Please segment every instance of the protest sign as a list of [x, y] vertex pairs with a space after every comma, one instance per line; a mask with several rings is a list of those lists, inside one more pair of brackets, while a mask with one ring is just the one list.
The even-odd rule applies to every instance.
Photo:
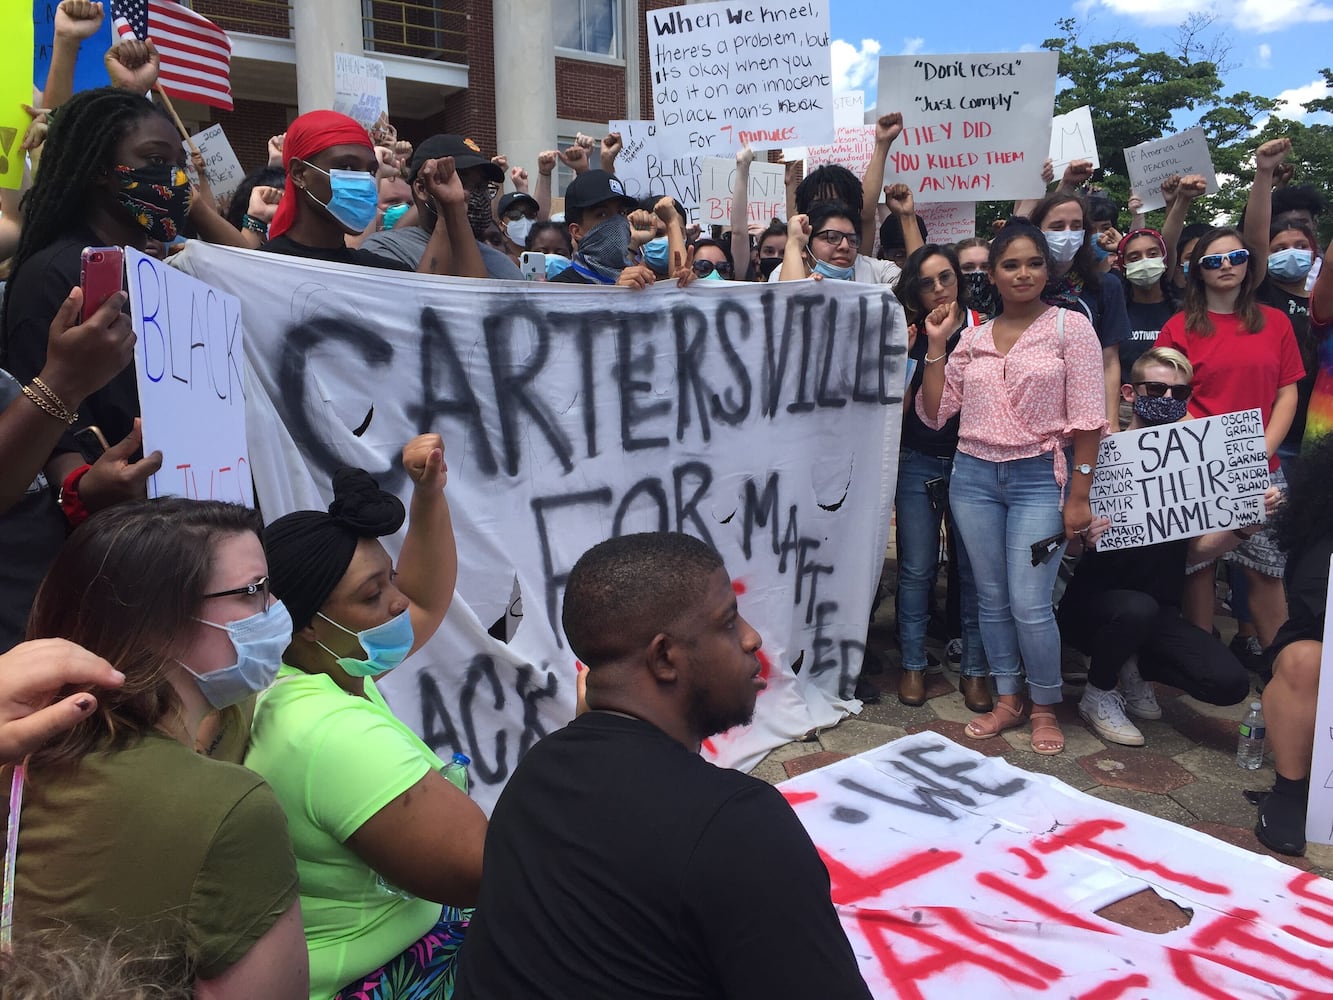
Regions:
[[[761, 284], [697, 282], [682, 290], [668, 281], [640, 293], [613, 294], [602, 288], [418, 276], [192, 243], [175, 261], [243, 299], [250, 381], [247, 408], [256, 489], [266, 518], [328, 506], [332, 473], [341, 465], [362, 467], [407, 501], [412, 490], [398, 453], [409, 438], [428, 429], [444, 436], [459, 566], [457, 594], [439, 634], [380, 685], [394, 710], [438, 752], [470, 755], [476, 796], [488, 809], [521, 755], [541, 736], [573, 716], [576, 667], [558, 622], [565, 578], [580, 553], [610, 535], [643, 530], [681, 530], [713, 543], [736, 583], [741, 611], [763, 636], [762, 665], [769, 679], [752, 724], [707, 741], [705, 754], [726, 765], [750, 766], [771, 748], [852, 712], [870, 605], [880, 577], [896, 471], [906, 339], [902, 310], [888, 288], [842, 282]], [[516, 580], [525, 613], [510, 643], [486, 635], [512, 603]], [[383, 540], [396, 556], [402, 535]]]
[[865, 124], [864, 117], [864, 92], [859, 90], [835, 94], [833, 100], [833, 116], [835, 128], [857, 126]]
[[[11, 19], [23, 10], [22, 0], [10, 0], [6, 5], [6, 17], [0, 21], [3, 31], [0, 40], [0, 66], [13, 59], [32, 70], [31, 84], [22, 103], [31, 103], [32, 88], [45, 91], [54, 48], [55, 21], [58, 5], [57, 0], [32, 0], [32, 35], [27, 37], [28, 45], [24, 46], [24, 29]], [[109, 81], [104, 61], [105, 52], [113, 45], [112, 20], [104, 3], [104, 15], [97, 31], [79, 45], [74, 71], [73, 92], [107, 86]]]
[[22, 186], [25, 155], [20, 147], [21, 141], [31, 120], [21, 106], [33, 102], [32, 78], [34, 25], [24, 4], [11, 0], [5, 13], [0, 15], [0, 122], [0, 188], [16, 190]]
[[977, 235], [976, 230], [976, 202], [934, 202], [917, 206], [917, 216], [926, 224], [927, 234], [927, 242], [938, 244], [954, 244]]
[[1109, 517], [1113, 522], [1097, 543], [1102, 550], [1129, 548], [1263, 523], [1264, 494], [1269, 485], [1268, 459], [1260, 410], [1254, 409], [1113, 434], [1102, 440], [1090, 492], [1091, 509], [1094, 517]]
[[1150, 141], [1124, 150], [1131, 191], [1142, 199], [1144, 212], [1166, 207], [1161, 191], [1161, 182], [1171, 175], [1201, 174], [1207, 181], [1206, 194], [1216, 193], [1219, 189], [1212, 162], [1206, 133], [1202, 127], [1197, 126], [1172, 136]]
[[[218, 198], [230, 198], [244, 178], [245, 173], [221, 125], [217, 124], [190, 137], [204, 158], [206, 171], [213, 195]], [[193, 163], [187, 160], [187, 170], [194, 181]], [[183, 143], [184, 148], [188, 151], [188, 143]]]
[[1058, 55], [1054, 51], [986, 54], [885, 56], [880, 59], [878, 109], [902, 111], [906, 124], [890, 155], [889, 173], [913, 189], [917, 202], [1040, 198], [1046, 190], [1040, 176], [1043, 162], [1048, 155]]
[[1053, 118], [1049, 154], [1052, 161], [1056, 179], [1060, 178], [1066, 167], [1075, 160], [1089, 160], [1095, 169], [1101, 167], [1089, 106], [1083, 106]]
[[[756, 160], [750, 164], [747, 191], [747, 224], [767, 225], [774, 217], [784, 217], [786, 213], [786, 197], [783, 165]], [[701, 159], [701, 211], [699, 220], [702, 225], [730, 225], [736, 174], [735, 160], [707, 157]]]
[[220, 500], [255, 506], [246, 438], [246, 393], [243, 376], [244, 358], [240, 300], [132, 248], [127, 248], [127, 270], [132, 322], [136, 334], [135, 361], [145, 454], [159, 449], [164, 457], [161, 470], [149, 480], [148, 495]]
[[727, 156], [746, 143], [756, 150], [831, 141], [833, 134], [833, 102], [828, 0], [796, 0], [781, 6], [758, 0], [694, 4], [646, 12], [647, 46], [651, 62], [655, 112], [664, 146], [677, 154]]
[[388, 112], [386, 75], [384, 62], [344, 52], [334, 52], [334, 75], [335, 89], [333, 110], [349, 116], [368, 129], [378, 121], [381, 115]]
[[[1333, 994], [1333, 963], [1328, 950], [1333, 917], [1333, 888], [1327, 880], [1182, 826], [1074, 789], [1051, 776], [1024, 771], [925, 731], [779, 784], [829, 871], [832, 898], [871, 995], [880, 1000], [946, 1000], [1047, 995], [1092, 1000], [1320, 997]], [[1157, 906], [1137, 906], [1138, 919], [1102, 915], [1104, 907], [1146, 891]], [[1160, 920], [1166, 910], [1182, 919]]]
[[657, 122], [621, 120], [609, 122], [608, 131], [621, 132], [623, 147], [616, 160], [615, 173], [631, 197], [640, 198], [648, 195], [673, 197], [692, 214], [691, 221], [696, 221], [700, 202], [700, 158], [692, 156], [677, 156], [666, 152], [659, 138]]
[[806, 171], [825, 164], [838, 164], [844, 166], [859, 177], [863, 177], [873, 158], [875, 147], [876, 126], [872, 125], [856, 125], [852, 126], [840, 126], [836, 129], [834, 142], [830, 144], [818, 144], [805, 147]]

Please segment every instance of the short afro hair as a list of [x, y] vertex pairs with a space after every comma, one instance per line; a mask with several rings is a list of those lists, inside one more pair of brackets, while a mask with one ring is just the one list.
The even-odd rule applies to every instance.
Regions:
[[683, 533], [653, 532], [619, 536], [597, 544], [582, 555], [572, 569], [567, 582], [561, 621], [572, 651], [590, 670], [647, 645], [655, 635], [668, 629], [698, 603], [707, 577], [725, 566], [721, 557], [710, 545]]

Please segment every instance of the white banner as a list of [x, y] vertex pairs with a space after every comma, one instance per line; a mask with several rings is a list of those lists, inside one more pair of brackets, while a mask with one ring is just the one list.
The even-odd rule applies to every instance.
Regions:
[[[931, 733], [919, 733], [780, 784], [829, 868], [833, 899], [872, 995], [879, 1000], [943, 1000], [1046, 996], [1082, 1000], [1195, 1000], [1327, 997], [1333, 993], [1330, 929], [1333, 925], [1333, 886], [1327, 880], [1174, 823], [1076, 791], [1053, 777], [1027, 772]], [[1132, 928], [1099, 913], [1104, 907], [1146, 890], [1169, 900], [1144, 909], [1167, 918], [1151, 930]]]
[[[786, 218], [786, 193], [783, 165], [756, 160], [750, 164], [747, 191], [747, 224], [768, 225], [773, 218]], [[701, 174], [700, 223], [705, 226], [716, 224], [730, 227], [736, 176], [735, 159], [701, 158]]]
[[1261, 411], [1254, 409], [1114, 434], [1102, 439], [1089, 497], [1093, 516], [1110, 518], [1112, 523], [1097, 543], [1102, 550], [1129, 548], [1263, 523], [1265, 515], [1263, 498], [1270, 482]]
[[[1333, 587], [1326, 596], [1326, 608], [1308, 798], [1306, 836], [1309, 842], [1321, 844], [1333, 844]], [[1331, 565], [1329, 579], [1333, 580], [1333, 565]]]
[[906, 125], [889, 158], [888, 173], [914, 190], [917, 202], [1041, 198], [1045, 190], [1040, 174], [1049, 150], [1058, 54], [1053, 52], [888, 56], [880, 57], [878, 103], [879, 112], [902, 111]]
[[621, 132], [623, 148], [616, 160], [615, 172], [630, 196], [639, 198], [649, 195], [674, 197], [691, 215], [691, 221], [697, 221], [700, 204], [701, 164], [699, 157], [667, 155], [659, 139], [657, 123], [649, 120], [621, 120], [609, 122], [608, 131]]
[[[576, 665], [558, 625], [565, 575], [587, 547], [616, 533], [681, 529], [716, 545], [737, 585], [742, 612], [762, 633], [769, 680], [752, 725], [709, 741], [705, 752], [722, 764], [750, 767], [768, 750], [859, 709], [850, 692], [860, 667], [871, 601], [881, 573], [896, 471], [906, 340], [902, 312], [888, 288], [839, 282], [661, 284], [640, 294], [609, 288], [435, 278], [190, 243], [178, 265], [243, 298], [246, 327], [250, 453], [265, 518], [328, 505], [332, 472], [342, 464], [365, 468], [406, 499], [411, 491], [397, 455], [412, 435], [432, 429], [444, 437], [460, 569], [457, 595], [439, 635], [381, 685], [395, 710], [439, 752], [469, 754], [478, 799], [488, 810], [518, 759], [536, 739], [571, 719]], [[525, 615], [508, 645], [485, 634], [510, 604], [516, 579]], [[401, 536], [385, 541], [396, 556]]]
[[[217, 198], [230, 198], [245, 177], [245, 173], [221, 125], [217, 124], [203, 130], [190, 138], [205, 160], [205, 169], [212, 193]], [[187, 159], [187, 173], [195, 180], [193, 163]], [[189, 144], [183, 142], [182, 146], [189, 152]]]
[[757, 150], [828, 141], [833, 135], [833, 99], [828, 0], [802, 0], [781, 6], [762, 0], [725, 0], [645, 12], [648, 50], [651, 64], [656, 118], [664, 145], [675, 154], [728, 156], [745, 143]]
[[335, 89], [333, 110], [349, 116], [368, 129], [378, 121], [381, 115], [388, 113], [386, 70], [383, 61], [343, 52], [334, 52], [334, 81]]
[[1064, 114], [1055, 116], [1052, 122], [1049, 156], [1052, 160], [1055, 177], [1059, 179], [1068, 165], [1075, 160], [1086, 160], [1091, 162], [1095, 169], [1101, 166], [1089, 107], [1085, 105]]
[[1124, 150], [1131, 191], [1141, 197], [1144, 212], [1166, 207], [1160, 183], [1172, 174], [1187, 175], [1200, 173], [1206, 180], [1206, 194], [1215, 194], [1219, 189], [1213, 166], [1206, 132], [1200, 125], [1175, 135], [1147, 142]]
[[135, 361], [145, 454], [161, 450], [163, 466], [148, 482], [148, 495], [236, 502], [255, 506], [246, 441], [246, 397], [243, 374], [245, 360], [240, 301], [129, 246], [126, 260], [132, 323], [136, 334]]

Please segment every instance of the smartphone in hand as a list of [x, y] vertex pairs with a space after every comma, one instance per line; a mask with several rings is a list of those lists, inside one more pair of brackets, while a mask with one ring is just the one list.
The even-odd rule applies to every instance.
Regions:
[[80, 282], [83, 292], [81, 322], [86, 322], [112, 295], [124, 289], [124, 251], [118, 247], [85, 247], [81, 255], [81, 273]]
[[545, 253], [532, 251], [523, 251], [520, 256], [520, 269], [525, 279], [532, 281], [546, 281], [546, 274]]

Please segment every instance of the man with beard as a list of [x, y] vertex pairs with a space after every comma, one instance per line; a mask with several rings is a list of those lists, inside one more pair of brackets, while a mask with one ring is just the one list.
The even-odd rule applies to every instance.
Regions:
[[512, 997], [579, 1000], [812, 997], [862, 1000], [870, 995], [831, 903], [829, 875], [795, 814], [774, 787], [737, 771], [716, 767], [698, 756], [704, 739], [750, 721], [764, 681], [758, 654], [762, 638], [739, 613], [733, 587], [722, 560], [711, 547], [685, 534], [645, 533], [610, 539], [585, 552], [568, 576], [562, 623], [572, 651], [587, 667], [587, 712], [536, 744], [521, 760], [495, 807], [486, 839], [482, 892], [461, 955], [455, 1000]]
[[455, 170], [466, 195], [466, 227], [451, 225], [449, 229], [451, 258], [437, 273], [468, 277], [484, 277], [521, 280], [522, 275], [516, 264], [503, 253], [480, 241], [488, 226], [495, 225], [490, 198], [492, 186], [503, 184], [504, 175], [500, 168], [485, 157], [474, 141], [457, 135], [437, 134], [426, 139], [415, 148], [410, 162], [408, 179], [418, 211], [419, 225], [401, 226], [375, 233], [362, 242], [361, 249], [417, 267], [425, 253], [437, 219], [437, 206], [422, 178], [423, 167], [439, 158], [452, 157]]

